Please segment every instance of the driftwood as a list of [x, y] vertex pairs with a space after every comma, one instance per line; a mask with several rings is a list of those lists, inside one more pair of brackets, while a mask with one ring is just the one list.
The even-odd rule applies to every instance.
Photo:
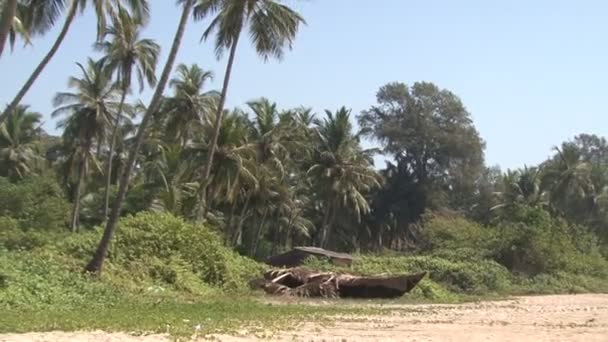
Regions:
[[425, 272], [408, 275], [392, 276], [357, 276], [350, 274], [339, 274], [332, 272], [318, 272], [302, 267], [269, 271], [264, 274], [265, 281], [261, 286], [267, 294], [284, 295], [304, 297], [321, 297], [332, 298], [339, 297], [362, 298], [392, 298], [399, 297], [412, 290], [422, 279], [427, 274]]

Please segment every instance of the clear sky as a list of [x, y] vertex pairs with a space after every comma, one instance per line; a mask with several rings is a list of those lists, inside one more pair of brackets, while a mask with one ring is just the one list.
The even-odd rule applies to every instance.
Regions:
[[[288, 0], [289, 4], [300, 11], [309, 23], [299, 34], [293, 51], [281, 62], [262, 63], [247, 42], [240, 45], [227, 104], [234, 106], [264, 95], [283, 107], [310, 106], [319, 112], [345, 105], [357, 113], [373, 104], [377, 89], [386, 82], [399, 81], [410, 84], [417, 81], [430, 81], [459, 95], [472, 114], [476, 126], [487, 144], [486, 159], [488, 164], [511, 168], [539, 163], [551, 153], [551, 147], [582, 132], [608, 135], [607, 101], [608, 95], [608, 1], [602, 0], [457, 0]], [[78, 18], [59, 52], [29, 93], [24, 102], [45, 115], [45, 127], [53, 133], [55, 124], [48, 115], [52, 110], [51, 100], [55, 92], [66, 90], [67, 75], [79, 74], [74, 62], [83, 62], [90, 55], [95, 32], [94, 18], [90, 13]], [[56, 36], [57, 29], [34, 42], [34, 46], [23, 49], [18, 45], [14, 52], [0, 59], [0, 103], [9, 102]], [[198, 64], [215, 72], [217, 78], [211, 87], [219, 89], [225, 61], [216, 61], [209, 43], [199, 44], [199, 38], [205, 24], [190, 22], [177, 62]], [[179, 13], [174, 0], [152, 0], [152, 19], [145, 35], [160, 42], [163, 48], [163, 63], [177, 24]], [[146, 90], [140, 97], [147, 102], [151, 92]]]

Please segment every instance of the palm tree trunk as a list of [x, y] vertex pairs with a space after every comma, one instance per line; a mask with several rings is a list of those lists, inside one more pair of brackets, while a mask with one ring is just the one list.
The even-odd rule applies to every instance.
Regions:
[[195, 0], [187, 0], [184, 5], [177, 31], [175, 35], [169, 55], [158, 84], [147, 110], [141, 121], [135, 140], [135, 145], [131, 150], [123, 172], [120, 178], [119, 187], [117, 197], [112, 206], [112, 210], [106, 224], [102, 238], [92, 259], [86, 267], [85, 271], [98, 274], [101, 273], [103, 265], [109, 246], [117, 225], [123, 203], [126, 195], [132, 170], [143, 141], [145, 137], [145, 131], [149, 122], [159, 107], [163, 93], [169, 78], [191, 13]]
[[49, 51], [42, 60], [12, 101], [7, 107], [0, 117], [0, 122], [18, 105], [53, 57], [64, 40], [77, 12], [78, 5], [78, 1], [73, 0], [67, 16], [58, 37], [57, 38]]
[[79, 172], [78, 179], [76, 186], [73, 206], [71, 224], [71, 228], [72, 232], [79, 232], [79, 226], [80, 204], [81, 196], [85, 173], [85, 162], [81, 160], [78, 172]]
[[97, 140], [96, 152], [96, 156], [97, 160], [101, 160], [102, 145], [103, 145], [102, 141], [102, 137], [100, 136]]
[[107, 163], [106, 176], [106, 181], [104, 193], [104, 207], [103, 216], [104, 220], [107, 220], [109, 212], [110, 189], [111, 185], [112, 175], [112, 168], [113, 158], [116, 142], [119, 126], [124, 104], [126, 97], [127, 91], [126, 87], [123, 87], [122, 92], [121, 100], [119, 104], [118, 110], [111, 137], [109, 154]]
[[240, 35], [240, 31], [236, 36], [232, 44], [226, 70], [222, 89], [215, 119], [213, 136], [210, 143], [208, 155], [201, 181], [202, 187], [200, 197], [200, 203], [197, 218], [198, 222], [203, 221], [206, 215], [208, 208], [206, 200], [208, 183], [205, 181], [210, 177], [215, 150], [216, 150], [218, 137], [220, 132], [226, 98], [235, 57]]
[[5, 4], [2, 12], [2, 16], [0, 19], [0, 57], [1, 57], [8, 38], [9, 33], [14, 21], [14, 18], [16, 14], [18, 0], [8, 0]]
[[328, 201], [326, 209], [324, 215], [322, 223], [321, 237], [320, 235], [319, 239], [319, 247], [323, 248], [325, 246], [328, 233], [328, 226], [330, 217], [331, 209], [331, 201]]
[[254, 258], [257, 252], [259, 242], [261, 239], [261, 237], [264, 225], [265, 225], [268, 212], [268, 208], [265, 208], [263, 212], [262, 218], [254, 237], [253, 236], [252, 246], [250, 254], [251, 257]]
[[336, 211], [337, 205], [333, 205], [331, 215], [328, 223], [327, 226], [325, 239], [322, 248], [326, 248], [328, 244], [329, 237], [331, 236], [332, 230], [335, 220], [337, 209]]
[[242, 230], [245, 220], [245, 216], [249, 207], [250, 200], [251, 196], [247, 196], [247, 198], [239, 216], [239, 222], [235, 232], [233, 236], [233, 240], [232, 244], [233, 246], [237, 246], [242, 235]]
[[226, 231], [224, 232], [224, 236], [226, 245], [230, 245], [234, 231], [233, 230], [233, 223], [237, 205], [239, 201], [235, 200], [231, 206], [228, 219], [226, 226]]

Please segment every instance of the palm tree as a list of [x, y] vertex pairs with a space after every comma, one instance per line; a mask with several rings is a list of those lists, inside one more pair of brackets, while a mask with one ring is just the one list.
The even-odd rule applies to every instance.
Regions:
[[196, 192], [197, 184], [189, 181], [192, 171], [191, 162], [184, 158], [184, 152], [179, 145], [175, 144], [161, 146], [160, 151], [156, 157], [148, 162], [144, 167], [145, 171], [150, 174], [147, 178], [149, 183], [148, 186], [153, 187], [155, 194], [152, 203], [152, 209], [170, 212], [176, 215], [183, 215], [184, 199], [193, 196]]
[[[138, 18], [147, 18], [149, 11], [147, 0], [72, 0], [63, 25], [57, 38], [51, 48], [38, 65], [6, 109], [0, 116], [0, 121], [18, 105], [56, 53], [64, 40], [73, 22], [78, 10], [84, 11], [87, 5], [92, 5], [95, 9], [97, 20], [98, 39], [101, 40], [105, 33], [107, 13], [114, 13], [114, 7], [119, 6], [126, 1], [134, 15]], [[50, 9], [45, 11], [49, 13], [57, 12], [64, 7], [64, 0], [36, 0]]]
[[591, 181], [591, 168], [589, 163], [582, 161], [579, 151], [572, 145], [565, 144], [562, 148], [555, 147], [556, 155], [554, 159], [547, 162], [544, 167], [543, 186], [549, 189], [551, 204], [556, 207], [562, 206], [567, 200], [575, 198], [582, 198], [592, 192], [593, 185]]
[[63, 0], [0, 0], [0, 57], [8, 39], [12, 49], [18, 34], [28, 45], [32, 36], [45, 34], [54, 25], [62, 10], [64, 5]]
[[285, 144], [287, 135], [291, 133], [283, 130], [278, 121], [279, 115], [276, 103], [271, 103], [266, 97], [259, 100], [247, 102], [253, 113], [254, 120], [251, 129], [251, 140], [255, 142], [258, 155], [257, 159], [261, 163], [267, 163], [272, 165], [275, 171], [282, 176], [286, 173], [284, 163], [289, 158], [289, 149]]
[[4, 0], [0, 2], [0, 57], [1, 57], [7, 40], [10, 32], [13, 30], [17, 16], [18, 0]]
[[0, 175], [7, 177], [14, 177], [21, 178], [31, 172], [33, 163], [38, 157], [35, 151], [35, 146], [39, 131], [38, 126], [40, 122], [42, 115], [35, 112], [30, 112], [28, 106], [18, 106], [14, 111], [10, 113], [5, 122], [0, 123]]
[[500, 199], [500, 203], [490, 208], [490, 211], [502, 208], [510, 207], [517, 204], [524, 204], [532, 207], [543, 206], [547, 206], [547, 193], [542, 186], [542, 169], [534, 167], [529, 168], [526, 165], [522, 170], [514, 171], [508, 171], [502, 178], [502, 191], [495, 193]]
[[[207, 161], [203, 173], [203, 178], [209, 178], [211, 171], [215, 150], [223, 117], [228, 88], [239, 39], [244, 28], [248, 27], [251, 38], [257, 52], [266, 61], [271, 57], [282, 59], [285, 47], [291, 48], [300, 24], [305, 24], [305, 20], [295, 11], [275, 0], [199, 0], [194, 11], [195, 18], [200, 19], [206, 18], [212, 14], [216, 14], [209, 26], [204, 32], [202, 37], [205, 41], [215, 32], [215, 51], [219, 59], [226, 50], [230, 50], [220, 98], [216, 114], [215, 130], [211, 139], [211, 143]], [[203, 220], [206, 212], [206, 205], [202, 205], [197, 216], [199, 220]], [[201, 198], [205, 197], [206, 190], [204, 183]]]
[[105, 132], [110, 125], [118, 103], [119, 93], [119, 86], [112, 82], [109, 74], [104, 71], [101, 64], [89, 58], [86, 68], [78, 62], [78, 66], [82, 73], [82, 78], [70, 77], [68, 84], [70, 88], [75, 88], [75, 93], [63, 92], [57, 94], [54, 99], [54, 105], [58, 108], [52, 113], [52, 117], [67, 116], [58, 123], [58, 127], [65, 128], [64, 139], [71, 147], [71, 160], [70, 164], [76, 166], [78, 178], [76, 185], [71, 225], [72, 231], [77, 231], [79, 227], [78, 217], [79, 213], [80, 198], [83, 191], [85, 177], [92, 164], [97, 165], [97, 161], [92, 151], [95, 139], [99, 142], [105, 134]]
[[115, 231], [127, 190], [132, 170], [139, 152], [139, 150], [146, 136], [146, 129], [150, 120], [154, 117], [158, 110], [162, 101], [162, 95], [167, 84], [188, 22], [189, 17], [196, 0], [179, 0], [178, 3], [182, 5], [183, 9], [178, 26], [168, 58], [155, 91], [142, 119], [139, 125], [134, 141], [134, 146], [130, 151], [128, 159], [120, 179], [117, 197], [114, 203], [101, 240], [92, 259], [84, 269], [88, 272], [100, 274], [106, 256], [109, 245]]
[[122, 94], [110, 139], [110, 145], [106, 171], [106, 181], [104, 193], [104, 203], [103, 218], [107, 219], [109, 208], [110, 189], [112, 177], [112, 164], [118, 131], [126, 97], [131, 88], [132, 77], [135, 70], [139, 83], [140, 91], [143, 91], [145, 81], [151, 87], [155, 85], [157, 81], [155, 71], [160, 50], [160, 46], [151, 39], [140, 39], [141, 30], [143, 25], [142, 20], [132, 16], [120, 6], [117, 13], [112, 18], [112, 26], [106, 30], [109, 40], [96, 44], [96, 48], [104, 53], [101, 62], [109, 72], [114, 73], [121, 88]]
[[323, 122], [319, 122], [317, 128], [317, 145], [312, 165], [307, 172], [316, 186], [317, 195], [321, 200], [325, 208], [321, 225], [321, 230], [318, 240], [319, 247], [325, 247], [331, 234], [331, 227], [338, 211], [342, 208], [347, 209], [355, 214], [359, 223], [363, 214], [369, 213], [370, 207], [365, 195], [369, 191], [380, 186], [380, 176], [372, 169], [371, 151], [361, 150], [358, 139], [352, 132], [352, 126], [350, 122], [350, 111], [342, 106], [335, 114], [326, 110], [326, 118]]
[[588, 162], [584, 161], [580, 152], [576, 146], [572, 144], [566, 143], [561, 148], [555, 147], [556, 154], [553, 159], [545, 162], [542, 183], [543, 188], [548, 189], [551, 209], [555, 210], [576, 222], [585, 222], [591, 218], [590, 214], [594, 207], [595, 197], [597, 192], [601, 193], [601, 189], [596, 189], [592, 179], [592, 165]]
[[218, 95], [216, 91], [204, 92], [204, 89], [207, 82], [212, 80], [213, 76], [212, 72], [204, 70], [195, 64], [188, 66], [184, 64], [177, 65], [177, 77], [173, 78], [168, 85], [174, 89], [174, 95], [166, 99], [164, 103], [166, 110], [162, 115], [166, 115], [166, 134], [183, 146], [192, 138], [193, 129], [202, 125], [204, 120], [216, 105]]

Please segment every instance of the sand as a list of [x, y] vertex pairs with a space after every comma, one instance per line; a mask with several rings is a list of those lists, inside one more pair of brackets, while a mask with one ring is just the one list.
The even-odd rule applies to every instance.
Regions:
[[[384, 305], [383, 308], [390, 308], [390, 314], [371, 316], [338, 317], [323, 324], [304, 322], [290, 330], [277, 333], [272, 337], [234, 336], [213, 336], [216, 341], [360, 341], [443, 341], [447, 342], [508, 341], [561, 341], [608, 342], [608, 295], [583, 294], [552, 296], [518, 297], [503, 301], [482, 302], [458, 305]], [[165, 342], [170, 340], [167, 336], [157, 335], [136, 337], [125, 334], [109, 334], [101, 332], [52, 332], [48, 333], [15, 334], [0, 335], [0, 342], [23, 342], [27, 341], [46, 342], [74, 342], [78, 341], [125, 342]]]

